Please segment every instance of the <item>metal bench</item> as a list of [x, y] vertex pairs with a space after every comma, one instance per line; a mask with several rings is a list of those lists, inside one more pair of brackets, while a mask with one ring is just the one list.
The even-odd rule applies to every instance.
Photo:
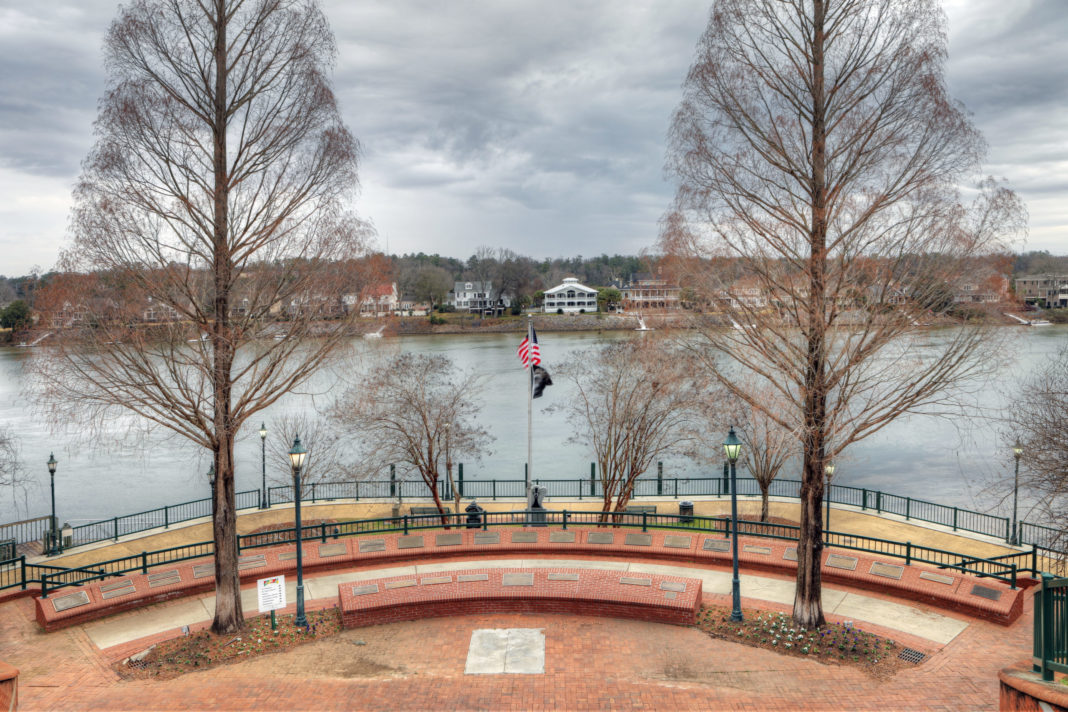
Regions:
[[624, 513], [641, 514], [657, 514], [657, 505], [630, 505], [625, 508]]
[[[435, 507], [420, 507], [412, 506], [410, 509], [410, 515], [415, 516], [424, 515], [422, 516], [430, 515], [437, 516], [442, 513]], [[451, 514], [451, 507], [444, 507], [444, 514]]]

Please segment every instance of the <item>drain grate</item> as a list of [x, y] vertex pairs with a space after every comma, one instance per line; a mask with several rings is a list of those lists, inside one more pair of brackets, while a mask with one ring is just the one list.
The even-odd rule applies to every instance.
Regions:
[[923, 652], [906, 647], [899, 653], [898, 658], [910, 663], [917, 664], [923, 661], [926, 656]]

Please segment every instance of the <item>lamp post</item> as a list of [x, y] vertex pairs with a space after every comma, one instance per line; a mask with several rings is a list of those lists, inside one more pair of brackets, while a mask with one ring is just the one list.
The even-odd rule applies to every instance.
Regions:
[[260, 508], [264, 509], [268, 508], [265, 472], [265, 441], [267, 434], [265, 423], [262, 423], [259, 432], [261, 439], [261, 450], [262, 484], [260, 503]]
[[825, 493], [826, 519], [825, 532], [830, 531], [830, 484], [834, 474], [836, 466], [833, 461], [825, 464], [824, 468], [826, 484]]
[[50, 453], [50, 457], [47, 463], [48, 470], [50, 474], [51, 492], [51, 512], [49, 542], [49, 546], [47, 554], [51, 556], [58, 554], [56, 543], [57, 536], [56, 529], [55, 499], [54, 476], [58, 464], [54, 457], [54, 453]]
[[730, 618], [732, 621], [739, 622], [743, 620], [740, 602], [740, 587], [738, 557], [738, 530], [737, 507], [736, 474], [736, 463], [741, 451], [741, 443], [735, 433], [732, 425], [727, 438], [723, 444], [724, 450], [730, 466], [731, 489], [732, 555], [733, 576], [732, 581], [732, 610]]
[[297, 584], [296, 588], [297, 606], [296, 618], [294, 622], [296, 626], [307, 628], [308, 624], [305, 614], [302, 563], [301, 499], [301, 490], [300, 473], [307, 453], [297, 434], [289, 454], [291, 462], [295, 494], [295, 518], [297, 574]]
[[1019, 546], [1018, 525], [1017, 519], [1018, 503], [1019, 471], [1019, 464], [1023, 449], [1018, 440], [1013, 445], [1013, 451], [1015, 462], [1014, 487], [1013, 496], [1013, 513], [1011, 529], [1011, 535], [1009, 540], [1009, 544], [1015, 546]]

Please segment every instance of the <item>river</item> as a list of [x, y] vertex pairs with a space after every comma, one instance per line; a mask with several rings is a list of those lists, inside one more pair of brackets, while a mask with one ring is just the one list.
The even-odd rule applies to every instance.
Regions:
[[[23, 493], [0, 493], [0, 522], [49, 513], [49, 477], [45, 464], [51, 451], [59, 462], [56, 475], [56, 508], [59, 521], [74, 524], [209, 496], [207, 455], [178, 438], [157, 433], [139, 444], [124, 443], [115, 433], [93, 437], [91, 444], [68, 433], [54, 433], [23, 395], [30, 349], [0, 348], [0, 420], [16, 434], [29, 481]], [[915, 415], [898, 421], [853, 447], [838, 464], [835, 483], [863, 487], [984, 511], [993, 506], [988, 486], [995, 480], [1003, 493], [1011, 487], [1011, 453], [999, 440], [997, 426], [980, 418], [954, 419]], [[397, 349], [447, 355], [463, 368], [477, 368], [485, 373], [485, 386], [478, 400], [483, 425], [495, 436], [491, 454], [480, 463], [465, 463], [465, 479], [522, 479], [526, 452], [526, 380], [515, 353], [519, 338], [511, 334], [465, 334], [360, 340], [356, 347], [368, 351]], [[546, 414], [545, 407], [568, 396], [569, 386], [562, 378], [535, 402], [534, 474], [542, 479], [588, 478], [591, 453], [586, 446], [568, 441], [572, 431], [562, 414]], [[1048, 360], [1066, 343], [1068, 328], [1056, 326], [1037, 329], [1012, 328], [1005, 363], [978, 395], [981, 412], [992, 413], [999, 409], [1013, 381]], [[333, 380], [323, 375], [305, 393], [285, 399], [247, 425], [236, 448], [238, 490], [259, 488], [261, 479], [259, 424], [281, 413], [304, 410], [331, 402]], [[543, 360], [549, 371], [576, 352], [609, 340], [638, 337], [632, 332], [540, 333]], [[664, 459], [665, 476], [699, 474], [708, 469], [682, 458]], [[782, 477], [797, 478], [796, 472], [783, 472]], [[276, 464], [275, 477], [284, 474]], [[718, 449], [721, 439], [708, 445]]]

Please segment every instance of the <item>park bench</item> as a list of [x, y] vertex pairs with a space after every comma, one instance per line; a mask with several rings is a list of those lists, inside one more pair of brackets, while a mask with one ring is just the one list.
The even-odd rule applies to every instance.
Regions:
[[[431, 515], [436, 516], [442, 513], [435, 507], [422, 507], [412, 506], [410, 509], [410, 515], [415, 516], [424, 515], [422, 516]], [[445, 514], [451, 514], [451, 507], [445, 507], [444, 510]]]
[[629, 505], [625, 508], [624, 513], [639, 514], [657, 514], [657, 505]]

